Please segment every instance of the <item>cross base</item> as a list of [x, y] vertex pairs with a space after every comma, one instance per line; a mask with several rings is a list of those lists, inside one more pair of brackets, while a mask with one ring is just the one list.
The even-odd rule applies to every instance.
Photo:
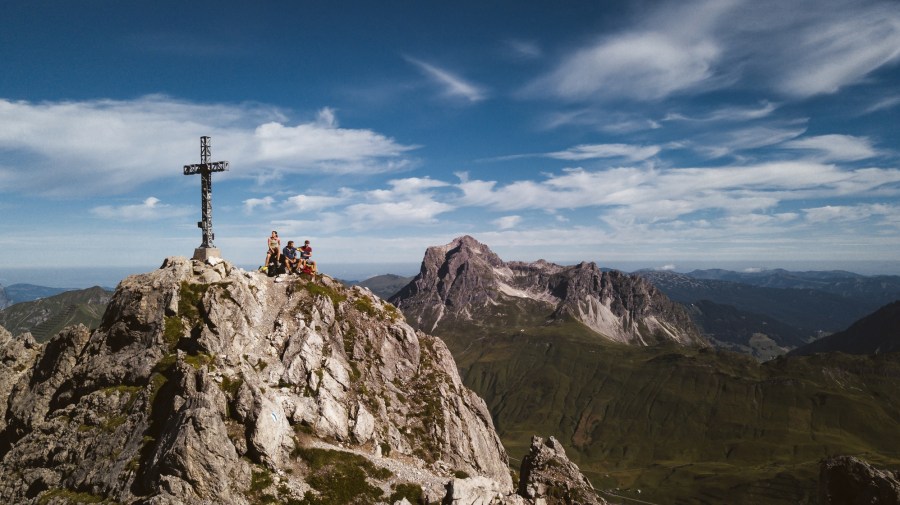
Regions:
[[194, 254], [192, 259], [194, 260], [205, 261], [210, 258], [221, 258], [221, 254], [218, 248], [212, 248], [200, 247], [195, 249]]

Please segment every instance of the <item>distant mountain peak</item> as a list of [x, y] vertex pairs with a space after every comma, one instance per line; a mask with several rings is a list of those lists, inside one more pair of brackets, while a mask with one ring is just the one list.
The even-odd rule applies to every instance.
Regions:
[[391, 299], [409, 318], [426, 331], [434, 331], [439, 325], [462, 321], [488, 321], [509, 315], [511, 310], [515, 313], [545, 314], [545, 323], [571, 317], [610, 340], [646, 345], [661, 341], [675, 341], [686, 344], [703, 344], [703, 340], [684, 308], [670, 300], [645, 279], [616, 272], [603, 272], [596, 263], [584, 261], [574, 266], [561, 266], [544, 260], [528, 263], [517, 261], [506, 263], [486, 245], [467, 235], [440, 246], [434, 246], [427, 249], [418, 275]]

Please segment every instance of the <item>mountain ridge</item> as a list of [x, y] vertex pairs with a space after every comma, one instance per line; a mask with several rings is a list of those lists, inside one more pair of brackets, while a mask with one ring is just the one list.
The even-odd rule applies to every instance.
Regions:
[[561, 266], [542, 260], [531, 263], [505, 262], [488, 247], [469, 236], [461, 236], [444, 245], [428, 247], [418, 275], [390, 299], [416, 326], [432, 333], [438, 326], [474, 320], [532, 317], [542, 313], [546, 324], [560, 323], [568, 319], [576, 320], [601, 337], [614, 341], [645, 345], [668, 341], [692, 345], [706, 345], [684, 308], [671, 301], [650, 283], [640, 278], [615, 271], [604, 271], [594, 263], [583, 262], [573, 266]]

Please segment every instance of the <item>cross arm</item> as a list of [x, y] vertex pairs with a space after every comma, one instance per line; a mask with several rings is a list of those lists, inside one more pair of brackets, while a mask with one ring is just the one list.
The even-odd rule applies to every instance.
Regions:
[[229, 161], [217, 161], [219, 162], [214, 162], [202, 164], [198, 164], [184, 165], [184, 175], [191, 175], [201, 173], [205, 170], [212, 172], [218, 172], [227, 171], [229, 168]]

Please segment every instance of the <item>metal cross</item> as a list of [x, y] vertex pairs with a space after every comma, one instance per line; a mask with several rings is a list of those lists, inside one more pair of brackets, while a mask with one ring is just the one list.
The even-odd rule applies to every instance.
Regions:
[[200, 248], [213, 248], [214, 234], [212, 228], [212, 217], [211, 188], [212, 184], [211, 175], [212, 172], [218, 172], [227, 171], [229, 167], [229, 161], [210, 162], [210, 136], [201, 136], [201, 164], [184, 165], [184, 175], [188, 175], [201, 174], [201, 186], [202, 220], [198, 223], [198, 227], [202, 229], [202, 243]]

